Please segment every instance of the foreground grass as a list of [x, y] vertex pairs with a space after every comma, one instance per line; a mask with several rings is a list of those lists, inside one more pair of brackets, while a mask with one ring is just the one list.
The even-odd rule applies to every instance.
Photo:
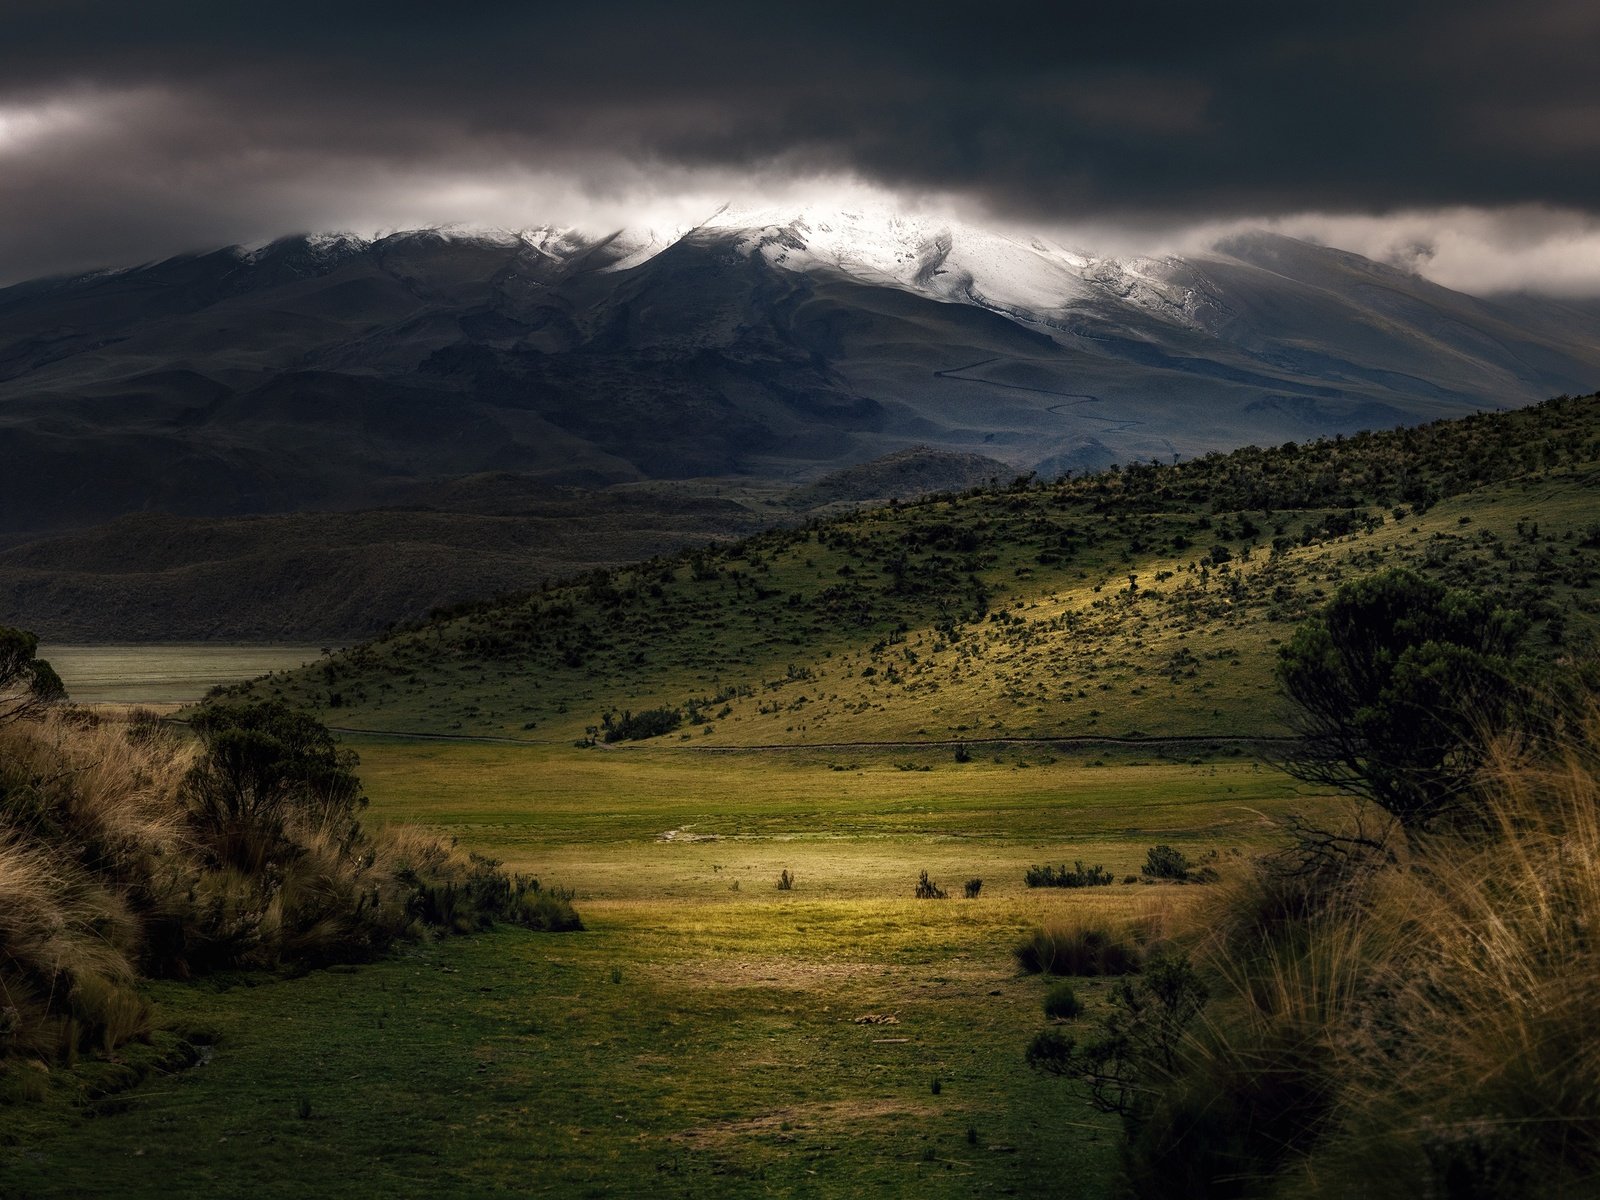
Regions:
[[[6, 1196], [276, 1195], [357, 1196], [413, 1191], [425, 1177], [432, 1195], [839, 1195], [1102, 1194], [1116, 1132], [1093, 1114], [1064, 1111], [1058, 1091], [1022, 1070], [1019, 1049], [1038, 1020], [1039, 982], [1017, 977], [994, 934], [1022, 915], [993, 905], [872, 905], [800, 900], [784, 910], [625, 904], [589, 908], [591, 931], [555, 940], [508, 932], [426, 948], [349, 974], [324, 973], [220, 993], [168, 984], [154, 993], [164, 1012], [218, 1040], [210, 1063], [108, 1102], [99, 1118], [57, 1125], [2, 1151]], [[854, 1024], [858, 1015], [894, 1013], [896, 1025]], [[845, 942], [859, 947], [847, 960], [831, 952]], [[876, 930], [877, 944], [859, 942], [864, 928]]]
[[[208, 1062], [77, 1109], [63, 1075], [45, 1105], [10, 1110], [0, 1149], [0, 1194], [7, 1197], [191, 1195], [316, 1196], [433, 1195], [1105, 1195], [1115, 1157], [1116, 1127], [1022, 1063], [1022, 1049], [1042, 1022], [1043, 981], [1019, 975], [1009, 951], [1032, 925], [1093, 911], [1113, 916], [1188, 903], [1202, 889], [1121, 884], [1087, 894], [1023, 888], [1026, 864], [1083, 857], [1131, 872], [1154, 840], [1241, 854], [1271, 835], [1263, 814], [1306, 803], [1282, 775], [1240, 759], [1193, 763], [1071, 759], [1013, 750], [957, 765], [947, 750], [838, 756], [405, 743], [372, 739], [358, 744], [374, 819], [416, 820], [577, 891], [587, 931], [553, 937], [511, 931], [424, 946], [374, 965], [227, 988], [163, 983], [151, 993], [168, 1024], [216, 1043]], [[957, 897], [966, 877], [985, 878], [978, 900], [913, 901], [911, 886], [924, 867]], [[1089, 1020], [1103, 1001], [1103, 985], [1084, 981]], [[793, 892], [773, 886], [785, 866], [799, 879]]]

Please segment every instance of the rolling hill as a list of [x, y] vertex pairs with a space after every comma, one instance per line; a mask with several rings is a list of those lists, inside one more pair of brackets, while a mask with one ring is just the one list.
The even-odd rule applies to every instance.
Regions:
[[351, 729], [565, 741], [656, 734], [706, 747], [1007, 739], [1271, 736], [1284, 732], [1271, 677], [1273, 647], [1344, 580], [1405, 563], [1451, 584], [1490, 590], [1533, 619], [1532, 646], [1548, 659], [1590, 646], [1600, 608], [1600, 395], [1381, 433], [1217, 454], [1181, 464], [1140, 464], [1067, 480], [971, 490], [761, 533], [734, 544], [622, 568], [501, 602], [472, 605], [239, 690], [317, 707], [331, 724]]

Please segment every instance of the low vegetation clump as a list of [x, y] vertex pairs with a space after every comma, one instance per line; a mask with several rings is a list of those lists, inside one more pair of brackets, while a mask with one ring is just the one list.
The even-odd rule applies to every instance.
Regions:
[[1086, 868], [1080, 861], [1075, 861], [1073, 868], [1069, 869], [1063, 864], [1059, 866], [1041, 865], [1030, 866], [1025, 873], [1024, 880], [1027, 887], [1077, 888], [1107, 886], [1114, 882], [1115, 876], [1098, 865]]
[[1052, 985], [1044, 997], [1043, 1010], [1046, 1018], [1059, 1021], [1070, 1020], [1080, 1015], [1083, 1010], [1083, 1005], [1070, 982], [1063, 980]]
[[147, 721], [113, 724], [67, 708], [0, 723], [0, 1065], [6, 1060], [72, 1061], [80, 1052], [108, 1052], [149, 1029], [150, 1013], [136, 986], [142, 977], [186, 977], [230, 969], [307, 967], [369, 959], [403, 938], [482, 928], [498, 919], [549, 930], [582, 928], [566, 893], [541, 888], [535, 879], [509, 877], [494, 863], [405, 828], [368, 830], [358, 818], [364, 802], [352, 755], [338, 750], [327, 730], [305, 715], [272, 703], [210, 709], [196, 716], [192, 738]]
[[983, 880], [977, 876], [966, 880], [963, 886], [963, 894], [966, 899], [976, 899], [980, 895], [983, 885]]
[[1019, 966], [1026, 973], [1065, 976], [1096, 976], [1119, 975], [1139, 971], [1145, 956], [1145, 947], [1132, 928], [1086, 921], [1075, 924], [1057, 923], [1038, 927], [1024, 937], [1012, 952]]
[[1202, 855], [1199, 862], [1192, 862], [1182, 851], [1165, 844], [1158, 844], [1147, 851], [1146, 861], [1140, 868], [1141, 876], [1148, 881], [1166, 881], [1182, 883], [1203, 883], [1214, 882], [1220, 877], [1215, 867], [1205, 864], [1216, 857], [1215, 850]]
[[[424, 834], [416, 837], [408, 865], [398, 871], [399, 882], [413, 890], [406, 906], [408, 913], [430, 929], [466, 934], [491, 928], [500, 919], [535, 931], [560, 932], [580, 930], [584, 927], [571, 902], [573, 895], [569, 889], [543, 887], [537, 878], [504, 872], [497, 861], [470, 851], [463, 866], [458, 850]], [[390, 834], [391, 844], [399, 845], [408, 835]]]
[[917, 899], [945, 899], [948, 895], [947, 891], [930, 879], [927, 871], [922, 869], [914, 890], [914, 894]]
[[1145, 878], [1184, 881], [1189, 877], [1190, 866], [1186, 856], [1180, 851], [1166, 844], [1161, 844], [1148, 849], [1146, 862], [1141, 866], [1141, 873]]
[[608, 744], [626, 740], [642, 740], [672, 732], [679, 728], [683, 721], [683, 713], [680, 709], [662, 707], [644, 710], [636, 714], [627, 710], [619, 717], [610, 712], [603, 714], [601, 727], [603, 740]]

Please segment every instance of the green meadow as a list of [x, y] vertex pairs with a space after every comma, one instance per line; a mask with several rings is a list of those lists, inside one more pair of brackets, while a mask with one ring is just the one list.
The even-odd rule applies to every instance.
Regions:
[[[280, 1195], [1104, 1195], [1115, 1159], [1116, 1125], [1059, 1082], [1027, 1071], [1021, 1052], [1042, 1026], [1043, 981], [1019, 972], [1011, 947], [1036, 924], [1083, 915], [1148, 916], [1185, 903], [1202, 888], [1134, 883], [1077, 891], [1024, 888], [1027, 865], [1079, 860], [1135, 875], [1149, 845], [1164, 841], [1225, 862], [1272, 840], [1272, 815], [1319, 804], [1273, 768], [1222, 750], [1175, 762], [1150, 755], [995, 746], [959, 764], [948, 747], [839, 752], [716, 752], [685, 747], [594, 749], [351, 738], [371, 800], [368, 820], [419, 823], [575, 893], [585, 931], [558, 935], [510, 931], [430, 942], [362, 967], [151, 986], [163, 1024], [206, 1049], [204, 1062], [95, 1099], [63, 1071], [43, 1104], [11, 1111], [0, 1159], [5, 1196]], [[912, 898], [920, 870], [950, 891], [945, 901]], [[1086, 980], [1087, 1021], [1108, 984]], [[977, 899], [962, 898], [968, 878], [984, 880]]]

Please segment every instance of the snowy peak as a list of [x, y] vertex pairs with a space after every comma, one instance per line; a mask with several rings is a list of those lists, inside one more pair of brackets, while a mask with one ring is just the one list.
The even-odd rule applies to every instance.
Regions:
[[1088, 310], [1137, 310], [1139, 316], [1193, 329], [1213, 329], [1231, 313], [1194, 260], [1099, 257], [1043, 238], [1001, 233], [958, 221], [868, 206], [847, 208], [745, 209], [724, 206], [699, 224], [674, 228], [628, 227], [599, 234], [574, 227], [550, 225], [516, 229], [461, 225], [386, 232], [368, 238], [348, 231], [295, 235], [223, 252], [259, 281], [319, 276], [366, 254], [390, 263], [459, 250], [509, 257], [528, 277], [549, 282], [573, 273], [617, 274], [640, 268], [678, 244], [715, 248], [794, 274], [844, 277], [867, 285], [893, 287], [942, 302], [977, 306], [1023, 321], [1066, 329]]
[[696, 235], [731, 237], [742, 253], [760, 256], [776, 267], [801, 272], [829, 271], [871, 283], [894, 286], [946, 301], [973, 303], [1019, 315], [1050, 313], [1086, 296], [1083, 272], [1092, 260], [1087, 256], [1041, 239], [1018, 239], [953, 221], [909, 215], [883, 209], [859, 208], [843, 210], [808, 209], [789, 214], [726, 210], [696, 230]]
[[620, 271], [639, 266], [679, 241], [726, 247], [748, 258], [758, 257], [775, 268], [796, 273], [837, 275], [873, 285], [895, 287], [944, 302], [976, 305], [1023, 320], [1054, 324], [1082, 309], [1107, 304], [1136, 308], [1149, 317], [1192, 328], [1204, 328], [1227, 310], [1192, 265], [1180, 259], [1101, 258], [1040, 237], [1017, 236], [986, 230], [958, 221], [871, 207], [837, 209], [810, 207], [797, 210], [724, 208], [696, 227], [664, 234], [657, 231], [623, 232], [614, 237], [629, 250], [606, 269]]

